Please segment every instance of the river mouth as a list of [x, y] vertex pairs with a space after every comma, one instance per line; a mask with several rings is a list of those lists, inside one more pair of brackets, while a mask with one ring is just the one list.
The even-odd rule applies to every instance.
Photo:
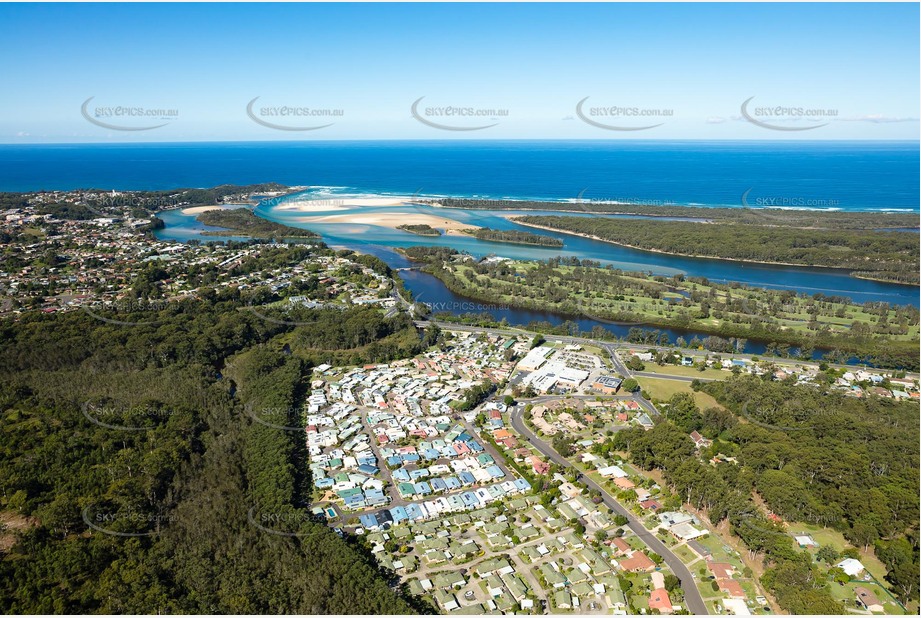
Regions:
[[[444, 235], [437, 237], [423, 237], [404, 231], [380, 226], [344, 223], [313, 223], [311, 214], [277, 207], [285, 201], [275, 199], [262, 201], [253, 212], [270, 221], [317, 231], [328, 246], [375, 255], [394, 268], [417, 300], [429, 304], [435, 314], [442, 311], [455, 315], [488, 313], [494, 321], [525, 328], [531, 326], [544, 331], [567, 324], [575, 333], [606, 333], [605, 338], [629, 339], [631, 328], [657, 333], [661, 344], [673, 344], [680, 337], [687, 341], [719, 336], [697, 331], [658, 327], [646, 324], [620, 324], [584, 316], [492, 305], [454, 293], [435, 277], [423, 272], [396, 250], [402, 246], [444, 246], [469, 253], [478, 258], [494, 255], [522, 260], [544, 260], [561, 256], [592, 260], [625, 270], [670, 276], [676, 274], [705, 277], [715, 282], [738, 282], [754, 287], [789, 290], [809, 295], [817, 294], [848, 297], [854, 302], [887, 302], [894, 305], [919, 305], [918, 288], [853, 278], [841, 270], [735, 262], [709, 258], [689, 258], [636, 250], [560, 232], [540, 232], [563, 240], [563, 248], [555, 248], [480, 241], [469, 235]], [[359, 213], [364, 209], [396, 211], [405, 208], [428, 214], [437, 209], [439, 215], [450, 210], [452, 217], [475, 225], [497, 229], [530, 229], [508, 220], [509, 211], [447, 209], [410, 202], [402, 205], [345, 207], [348, 211]], [[209, 229], [190, 215], [177, 210], [158, 212], [166, 227], [154, 233], [162, 240], [211, 242], [227, 240], [249, 240], [246, 236], [220, 237], [203, 235]], [[769, 341], [747, 339], [741, 352], [767, 356]], [[811, 354], [812, 360], [820, 360], [829, 350], [817, 348]], [[540, 211], [549, 214], [574, 214], [566, 211]], [[791, 345], [789, 355], [798, 356], [799, 350]], [[859, 363], [859, 358], [841, 359], [848, 363]], [[636, 345], [652, 345], [652, 341], [641, 341]]]
[[[917, 287], [852, 277], [847, 270], [730, 261], [713, 258], [685, 257], [630, 248], [562, 232], [539, 230], [540, 234], [561, 240], [563, 247], [551, 247], [482, 241], [465, 234], [444, 234], [440, 236], [421, 236], [387, 226], [344, 221], [332, 223], [322, 221], [332, 213], [337, 216], [354, 217], [354, 221], [369, 221], [376, 217], [401, 215], [448, 218], [463, 224], [494, 229], [534, 232], [533, 228], [515, 223], [509, 218], [519, 214], [578, 215], [570, 210], [525, 211], [448, 208], [421, 203], [421, 199], [402, 198], [364, 193], [353, 194], [337, 193], [325, 189], [312, 193], [310, 189], [283, 197], [262, 200], [254, 209], [254, 214], [273, 222], [316, 231], [327, 245], [373, 253], [395, 268], [408, 266], [393, 249], [412, 246], [443, 246], [466, 252], [478, 258], [494, 255], [521, 260], [546, 260], [562, 256], [591, 260], [623, 270], [670, 276], [678, 274], [706, 278], [718, 283], [739, 282], [753, 287], [846, 297], [857, 303], [870, 302], [886, 302], [892, 305], [920, 305]], [[167, 226], [155, 233], [159, 239], [185, 242], [189, 240], [213, 241], [216, 237], [202, 235], [203, 227], [193, 216], [174, 209], [157, 213]], [[291, 207], [299, 202], [318, 205], [304, 208]], [[233, 236], [231, 240], [246, 240], [243, 236]]]

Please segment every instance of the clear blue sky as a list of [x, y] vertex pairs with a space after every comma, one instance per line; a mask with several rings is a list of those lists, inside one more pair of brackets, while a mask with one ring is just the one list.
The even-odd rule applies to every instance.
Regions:
[[[0, 143], [206, 140], [535, 138], [626, 139], [919, 139], [919, 6], [915, 4], [189, 4], [1, 4], [0, 9]], [[96, 127], [81, 115], [81, 104], [93, 96], [91, 105], [175, 109], [180, 113], [161, 128], [133, 133]], [[246, 104], [258, 95], [257, 105], [343, 110], [332, 127], [310, 132], [279, 131], [259, 125], [246, 115]], [[751, 107], [783, 106], [833, 110], [838, 114], [822, 128], [799, 132], [770, 131], [743, 119], [739, 107], [751, 96]], [[452, 126], [500, 123], [489, 129], [465, 132], [442, 131], [417, 121], [409, 112], [413, 101], [425, 97], [420, 107], [452, 106], [508, 110], [508, 116], [483, 119], [446, 119]], [[673, 110], [666, 119], [592, 117], [617, 126], [641, 126], [664, 121], [662, 126], [645, 131], [619, 132], [596, 128], [578, 118], [575, 104], [589, 96], [584, 108], [616, 106]], [[273, 119], [290, 124], [317, 125], [324, 119]], [[809, 126], [811, 121], [793, 122], [784, 116], [774, 126]], [[146, 123], [120, 117], [112, 122], [139, 126]]]

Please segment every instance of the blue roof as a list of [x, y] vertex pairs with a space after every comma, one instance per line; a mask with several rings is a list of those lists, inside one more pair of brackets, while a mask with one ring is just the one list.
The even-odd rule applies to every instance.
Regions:
[[526, 491], [531, 488], [530, 483], [526, 480], [522, 478], [519, 478], [514, 481], [515, 487], [522, 491]]
[[436, 449], [431, 448], [425, 450], [423, 454], [426, 459], [438, 459], [442, 454]]
[[350, 496], [344, 500], [346, 506], [359, 506], [363, 504], [365, 499], [363, 495], [359, 494], [359, 495]]
[[456, 441], [463, 441], [465, 442], [470, 440], [473, 438], [468, 433], [464, 432], [457, 436]]
[[408, 515], [406, 509], [402, 506], [398, 506], [390, 509], [390, 513], [394, 523], [398, 523], [407, 519]]
[[418, 454], [405, 454], [401, 456], [401, 457], [403, 461], [408, 463], [412, 462], [416, 462], [419, 461], [420, 457]]
[[469, 448], [473, 451], [478, 452], [483, 450], [483, 447], [478, 443], [476, 441], [470, 440], [467, 444]]
[[327, 477], [315, 480], [315, 486], [321, 488], [330, 487], [334, 485], [334, 479]]
[[441, 455], [445, 457], [452, 458], [457, 456], [457, 452], [449, 445], [445, 445], [440, 451]]
[[435, 478], [430, 481], [433, 490], [442, 490], [448, 488], [445, 482], [439, 478]]
[[454, 476], [450, 476], [443, 479], [448, 489], [456, 489], [461, 487], [460, 481]]
[[402, 481], [410, 481], [410, 475], [408, 471], [404, 468], [400, 468], [392, 471], [392, 476], [395, 480]]
[[476, 506], [479, 502], [477, 498], [473, 492], [465, 492], [460, 495], [466, 506]]
[[431, 493], [431, 488], [427, 482], [421, 481], [414, 484], [414, 488], [417, 494], [427, 494]]
[[486, 468], [486, 472], [490, 474], [494, 478], [500, 478], [504, 476], [504, 472], [497, 465], [493, 465]]
[[361, 523], [364, 527], [369, 528], [376, 527], [378, 524], [377, 520], [375, 516], [370, 514], [363, 514], [365, 515], [360, 515], [359, 519]]
[[472, 484], [476, 482], [475, 478], [468, 470], [462, 470], [458, 475], [462, 483], [468, 484]]
[[492, 419], [488, 422], [492, 427], [499, 428], [503, 427], [504, 425], [502, 419]]
[[364, 464], [358, 466], [358, 471], [364, 474], [373, 475], [377, 474], [378, 470], [376, 467]]
[[385, 500], [384, 494], [381, 490], [375, 489], [371, 489], [365, 492], [366, 499], [369, 501], [376, 501]]
[[387, 464], [392, 467], [398, 466], [402, 464], [403, 459], [399, 456], [392, 456], [387, 459]]
[[405, 509], [407, 516], [411, 519], [417, 519], [422, 517], [422, 512], [420, 508], [415, 504], [411, 503], [406, 505]]
[[410, 471], [409, 474], [410, 478], [414, 480], [428, 476], [429, 472], [427, 468], [422, 468]]

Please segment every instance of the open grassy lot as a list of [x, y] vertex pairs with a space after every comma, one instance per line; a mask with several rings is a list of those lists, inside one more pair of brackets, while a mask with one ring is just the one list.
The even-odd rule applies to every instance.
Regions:
[[731, 372], [719, 369], [709, 368], [701, 371], [694, 367], [689, 367], [674, 365], [658, 365], [654, 363], [646, 363], [644, 371], [676, 376], [681, 376], [695, 378], [722, 379], [726, 379], [732, 376]]
[[699, 408], [704, 409], [711, 407], [721, 407], [713, 397], [705, 393], [693, 391], [689, 383], [665, 379], [639, 377], [637, 380], [642, 390], [649, 394], [650, 398], [656, 400], [666, 400], [678, 393], [687, 393], [692, 394]]

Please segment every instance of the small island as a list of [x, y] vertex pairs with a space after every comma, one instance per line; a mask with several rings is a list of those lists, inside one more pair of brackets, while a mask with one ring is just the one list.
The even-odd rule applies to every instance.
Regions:
[[285, 225], [259, 218], [249, 208], [237, 208], [235, 209], [215, 209], [200, 213], [196, 218], [200, 222], [210, 226], [227, 228], [223, 230], [212, 230], [203, 232], [203, 235], [212, 236], [229, 236], [241, 234], [254, 238], [319, 238], [319, 234], [309, 230]]
[[438, 229], [434, 228], [427, 224], [405, 224], [397, 226], [398, 229], [411, 233], [424, 236], [441, 236], [442, 232]]
[[530, 232], [518, 230], [499, 230], [488, 228], [479, 228], [462, 230], [463, 232], [483, 241], [517, 244], [522, 244], [557, 248], [563, 246], [563, 241], [559, 239]]

